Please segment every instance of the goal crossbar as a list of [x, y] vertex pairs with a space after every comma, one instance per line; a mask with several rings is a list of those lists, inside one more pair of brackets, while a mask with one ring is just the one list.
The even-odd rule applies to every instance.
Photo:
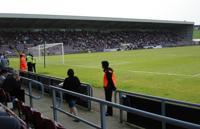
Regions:
[[42, 44], [29, 48], [28, 47], [28, 51], [33, 50], [38, 50], [38, 55], [40, 58], [41, 54], [40, 55], [41, 51], [42, 50], [54, 47], [55, 46], [61, 45], [61, 49], [62, 61], [63, 65], [64, 63], [64, 48], [63, 43], [49, 43], [47, 44]]

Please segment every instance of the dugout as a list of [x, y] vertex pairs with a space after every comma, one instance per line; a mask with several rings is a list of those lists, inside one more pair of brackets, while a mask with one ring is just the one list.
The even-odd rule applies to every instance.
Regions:
[[[51, 95], [50, 88], [49, 90], [49, 85], [60, 87], [59, 84], [63, 82], [65, 80], [60, 78], [45, 75], [37, 74], [29, 72], [20, 72], [20, 76], [27, 77], [27, 78], [35, 80], [40, 82], [44, 84], [45, 88], [44, 86], [44, 91], [49, 94]], [[83, 83], [81, 83], [81, 87], [80, 92], [81, 93], [85, 95], [92, 96], [93, 92], [92, 94], [92, 88], [89, 84]], [[86, 108], [89, 110], [91, 110], [91, 102], [87, 100], [83, 99], [77, 97], [77, 104]], [[68, 95], [64, 95], [60, 96], [62, 95], [60, 93], [56, 93], [57, 98], [60, 99], [62, 97], [68, 97], [66, 96]], [[24, 80], [23, 80], [22, 84], [28, 85], [28, 82]], [[35, 87], [37, 87], [36, 85]]]
[[[200, 111], [200, 105], [198, 104], [194, 104], [180, 101], [176, 100], [169, 99], [151, 96], [134, 93], [127, 92], [121, 91], [116, 91], [120, 94], [119, 98], [120, 100], [120, 104], [121, 104], [138, 109], [165, 116], [193, 123], [198, 124], [200, 124], [200, 117], [199, 119]], [[127, 112], [126, 119], [128, 123], [131, 123], [135, 125], [149, 129], [161, 129], [164, 125], [166, 129], [188, 129], [186, 128], [181, 128], [177, 126], [171, 125], [167, 123], [163, 123], [159, 121], [155, 120], [135, 114]]]

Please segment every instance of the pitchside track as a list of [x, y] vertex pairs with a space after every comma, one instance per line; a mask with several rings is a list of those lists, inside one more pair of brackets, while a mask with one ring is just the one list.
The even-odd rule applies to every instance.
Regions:
[[[188, 47], [178, 47], [170, 48], [138, 50], [129, 51], [111, 52], [94, 53], [80, 54], [69, 54], [65, 55], [65, 64], [60, 63], [59, 57], [55, 56], [51, 56], [47, 57], [47, 64], [45, 70], [42, 61], [43, 60], [37, 61], [37, 69], [38, 73], [43, 74], [47, 74], [63, 78], [66, 77], [66, 71], [68, 68], [72, 68], [75, 70], [75, 74], [79, 77], [82, 82], [88, 83], [95, 87], [102, 87], [102, 78], [103, 74], [101, 66], [101, 60], [108, 60], [111, 66], [116, 74], [117, 78], [117, 88], [129, 91], [142, 93], [169, 98], [171, 98], [196, 103], [200, 103], [200, 92], [198, 92], [200, 89], [200, 46], [190, 46]], [[19, 59], [10, 59], [10, 63], [12, 67], [19, 68]]]

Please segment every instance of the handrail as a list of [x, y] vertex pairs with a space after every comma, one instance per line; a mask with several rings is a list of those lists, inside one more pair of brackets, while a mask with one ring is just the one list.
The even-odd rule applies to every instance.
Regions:
[[[105, 106], [108, 105], [125, 111], [149, 118], [163, 122], [182, 127], [186, 128], [199, 129], [200, 129], [200, 125], [189, 122], [183, 121], [184, 120], [179, 120], [172, 118], [156, 114], [144, 111], [134, 108], [129, 107], [122, 105], [111, 102], [106, 101], [98, 98], [88, 96], [74, 92], [70, 91], [60, 88], [53, 86], [49, 85], [50, 89], [52, 89], [53, 93], [52, 101], [53, 103], [53, 107], [54, 120], [57, 121], [57, 109], [59, 112], [60, 108], [57, 107], [56, 102], [55, 95], [55, 91], [57, 91], [65, 93], [76, 96], [81, 98], [91, 100], [89, 101], [94, 101], [100, 103], [101, 122], [101, 126], [100, 126], [93, 124], [94, 127], [102, 129], [107, 129], [106, 125], [105, 114]], [[76, 117], [78, 119], [82, 121], [83, 120], [78, 118], [80, 117]], [[72, 116], [74, 117], [76, 116]]]
[[[160, 115], [144, 111], [134, 108], [110, 102], [104, 101], [106, 100], [99, 99], [85, 95], [78, 93], [70, 91], [65, 90], [58, 87], [52, 86], [53, 85], [48, 85], [50, 91], [51, 89], [52, 93], [52, 101], [53, 107], [52, 105], [53, 112], [53, 116], [55, 121], [57, 121], [57, 111], [61, 112], [72, 117], [76, 118], [85, 123], [93, 127], [100, 129], [107, 129], [106, 122], [105, 113], [106, 105], [109, 105], [116, 108], [120, 109], [120, 116], [122, 111], [126, 111], [132, 113], [145, 117], [153, 119], [162, 122], [162, 128], [164, 129], [167, 123], [178, 126], [186, 128], [200, 129], [200, 125], [194, 123], [188, 122], [181, 120], [179, 120], [172, 118], [164, 116], [165, 114], [165, 100], [169, 100], [171, 99], [167, 99], [161, 98], [156, 100], [162, 102], [162, 107], [161, 105], [162, 111], [162, 115]], [[58, 107], [56, 96], [56, 92], [58, 92], [61, 94], [66, 93], [72, 95], [74, 95], [80, 98], [85, 99], [89, 101], [94, 101], [100, 104], [100, 108], [101, 124], [100, 126], [93, 123], [84, 119], [70, 114], [71, 113], [65, 112], [59, 105]], [[142, 97], [149, 96], [147, 95], [142, 95], [135, 93], [135, 95]], [[150, 96], [148, 99], [154, 99], [159, 98], [159, 97]], [[123, 93], [128, 93], [132, 94], [129, 92], [124, 91]], [[185, 102], [181, 103], [184, 104]], [[122, 93], [119, 94], [122, 95]], [[60, 101], [63, 102], [62, 100]], [[32, 80], [31, 78], [30, 80]], [[60, 98], [62, 99], [64, 98]], [[171, 102], [173, 101], [169, 101]]]
[[[148, 95], [142, 94], [131, 92], [121, 90], [117, 90], [116, 93], [121, 93], [124, 94], [122, 93], [128, 94], [133, 96], [142, 97], [147, 99], [151, 99], [152, 100], [153, 99], [159, 101], [163, 102], [162, 101], [168, 102], [181, 104], [191, 106], [200, 107], [200, 104], [192, 103], [183, 101], [177, 100], [166, 98], [159, 97]], [[118, 94], [114, 94], [116, 95]], [[116, 100], [115, 101], [116, 103]]]
[[[29, 96], [30, 106], [33, 107], [33, 101], [32, 103], [33, 100], [31, 99], [35, 99], [38, 100], [42, 98], [44, 94], [44, 85], [41, 83], [32, 79], [31, 79], [24, 77], [20, 76], [21, 79], [24, 80], [28, 81], [28, 86], [27, 84], [28, 88], [28, 92], [25, 92], [26, 95]], [[41, 90], [41, 95], [40, 96], [36, 96], [32, 95], [32, 86], [35, 86], [31, 84], [37, 84], [37, 86], [39, 86]]]
[[[64, 79], [62, 78], [51, 76], [43, 74], [38, 74], [31, 72], [27, 72], [29, 71], [25, 72], [26, 74], [27, 75], [24, 77], [28, 77], [30, 76], [28, 75], [32, 75], [29, 77], [35, 77], [34, 78], [33, 80], [35, 80], [39, 82], [43, 83], [44, 86], [48, 89], [49, 89], [48, 86], [51, 85], [58, 85], [58, 86], [60, 85], [56, 83], [52, 83], [55, 81], [59, 81], [64, 82]], [[81, 85], [86, 87], [88, 92], [87, 91], [88, 95], [93, 96], [93, 90], [91, 86], [90, 85], [90, 84], [83, 82], [81, 82]], [[91, 110], [91, 103], [88, 102], [87, 105], [88, 103], [87, 108], [89, 110]], [[46, 82], [44, 82], [41, 80], [38, 79], [42, 78], [46, 80]], [[63, 97], [61, 93], [60, 92], [60, 97]], [[59, 103], [60, 107], [62, 103]], [[56, 99], [60, 99], [59, 97]]]

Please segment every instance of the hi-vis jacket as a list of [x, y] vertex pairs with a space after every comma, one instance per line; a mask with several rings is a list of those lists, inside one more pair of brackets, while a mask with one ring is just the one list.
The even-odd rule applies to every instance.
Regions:
[[26, 61], [26, 57], [24, 56], [26, 55], [20, 57], [20, 71], [26, 71], [27, 66]]
[[26, 59], [27, 63], [32, 63], [32, 57], [29, 55], [27, 55]]
[[106, 69], [108, 70], [104, 70], [104, 77], [103, 78], [104, 88], [111, 87], [111, 89], [113, 85], [115, 88], [116, 84], [116, 78], [114, 73], [112, 69], [110, 68]]

